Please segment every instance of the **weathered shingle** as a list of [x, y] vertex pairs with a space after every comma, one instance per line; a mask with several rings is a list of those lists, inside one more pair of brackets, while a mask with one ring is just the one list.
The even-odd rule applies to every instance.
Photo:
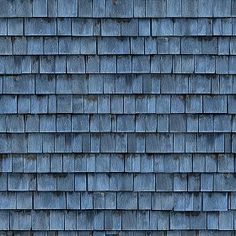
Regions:
[[39, 18], [27, 18], [25, 21], [25, 35], [39, 35], [37, 34], [46, 35], [52, 35], [56, 33], [56, 20], [52, 18], [51, 19]]
[[56, 14], [60, 17], [66, 17], [73, 16], [77, 16], [77, 0], [73, 0], [69, 2], [68, 2], [64, 0], [58, 0], [58, 14]]
[[13, 230], [30, 230], [31, 228], [31, 216], [30, 212], [19, 211], [17, 212], [12, 212], [10, 215], [10, 229]]
[[204, 193], [203, 196], [203, 210], [212, 211], [223, 211], [227, 210], [227, 194], [223, 193]]
[[147, 0], [146, 3], [146, 16], [149, 17], [162, 17], [166, 16], [166, 7], [167, 9], [166, 2], [168, 1], [164, 0], [157, 1], [153, 0]]
[[16, 208], [19, 209], [25, 210], [26, 209], [32, 209], [33, 203], [32, 198], [33, 194], [30, 192], [17, 192], [16, 195]]
[[65, 194], [59, 194], [44, 192], [39, 192], [34, 195], [34, 208], [37, 209], [41, 209], [39, 210], [46, 209], [65, 209], [66, 205], [65, 205], [66, 203]]
[[29, 191], [36, 190], [36, 180], [34, 175], [26, 174], [22, 175], [18, 174], [10, 174], [12, 175], [8, 176], [8, 190], [23, 191]]
[[171, 19], [165, 18], [167, 19], [153, 19], [152, 22], [152, 35], [155, 36], [172, 36], [173, 34], [174, 28], [173, 21]]
[[105, 229], [108, 230], [121, 230], [121, 215], [119, 211], [106, 211], [105, 214]]
[[132, 17], [133, 15], [133, 0], [129, 1], [128, 2], [124, 0], [118, 1], [114, 1], [106, 0], [106, 16], [109, 17], [126, 18]]

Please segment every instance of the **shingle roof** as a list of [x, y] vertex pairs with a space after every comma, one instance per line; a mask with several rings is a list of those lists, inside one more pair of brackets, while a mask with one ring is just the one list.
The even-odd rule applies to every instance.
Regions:
[[0, 0], [0, 235], [84, 235], [88, 236], [123, 235], [179, 236], [184, 235], [233, 235], [236, 228], [236, 179], [235, 170], [236, 156], [236, 0], [16, 0]]

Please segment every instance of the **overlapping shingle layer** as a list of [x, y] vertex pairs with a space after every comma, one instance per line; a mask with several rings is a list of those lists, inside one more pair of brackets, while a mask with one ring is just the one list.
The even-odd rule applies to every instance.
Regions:
[[0, 235], [92, 235], [96, 236], [115, 235], [149, 236], [216, 235], [235, 235], [236, 225], [236, 39], [236, 0], [0, 0], [0, 215]]

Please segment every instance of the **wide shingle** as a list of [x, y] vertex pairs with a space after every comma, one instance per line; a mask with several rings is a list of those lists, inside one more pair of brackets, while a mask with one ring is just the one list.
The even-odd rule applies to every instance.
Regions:
[[64, 0], [58, 0], [58, 16], [61, 17], [77, 16], [77, 0], [73, 0], [69, 2]]
[[204, 113], [226, 113], [227, 109], [227, 102], [225, 97], [219, 96], [206, 96], [204, 97], [203, 98], [203, 109]]
[[167, 16], [170, 17], [177, 17], [181, 16], [181, 0], [176, 0], [178, 1], [172, 0], [167, 0]]
[[30, 212], [19, 211], [17, 212], [11, 212], [10, 217], [10, 229], [13, 230], [30, 230], [31, 228], [31, 216]]
[[159, 191], [173, 191], [173, 185], [174, 183], [172, 175], [168, 174], [156, 174], [156, 190]]
[[17, 96], [13, 95], [9, 96], [5, 95], [2, 95], [0, 99], [0, 105], [1, 103], [0, 110], [0, 111], [2, 114], [7, 113], [16, 113], [17, 111]]
[[154, 191], [155, 189], [155, 175], [151, 174], [139, 174], [134, 177], [134, 191]]
[[223, 193], [204, 193], [203, 196], [203, 210], [212, 211], [223, 211], [227, 210], [227, 194]]
[[39, 35], [37, 34], [44, 35], [54, 35], [56, 32], [56, 23], [55, 19], [36, 18], [27, 18], [25, 22], [25, 34], [28, 35]]
[[133, 210], [137, 209], [137, 193], [132, 193], [126, 192], [122, 193], [122, 192], [117, 194], [117, 209], [121, 209], [130, 210], [135, 209]]
[[35, 90], [35, 81], [34, 76], [20, 77], [12, 77], [8, 76], [4, 78], [3, 85], [3, 93], [10, 94], [33, 94]]
[[105, 229], [108, 230], [121, 230], [121, 213], [118, 211], [106, 211], [105, 214]]
[[66, 196], [66, 204], [67, 204], [66, 208], [69, 209], [80, 209], [80, 193], [74, 192], [70, 193], [67, 193]]
[[164, 0], [156, 1], [154, 0], [147, 0], [146, 3], [146, 16], [149, 17], [162, 17], [166, 16], [166, 6], [167, 8], [166, 3], [168, 1]]
[[122, 0], [116, 1], [106, 0], [106, 16], [109, 17], [126, 18], [132, 17], [133, 15], [133, 0], [129, 1]]
[[35, 230], [40, 230], [44, 229], [49, 230], [50, 220], [49, 216], [50, 216], [49, 212], [41, 211], [33, 211], [32, 214], [32, 229]]
[[34, 195], [34, 208], [37, 209], [65, 209], [66, 205], [66, 203], [65, 194], [61, 193], [59, 194], [44, 192], [39, 192]]
[[19, 174], [11, 174], [8, 178], [8, 190], [19, 191], [29, 191], [36, 190], [36, 180], [34, 175], [26, 174], [23, 175]]

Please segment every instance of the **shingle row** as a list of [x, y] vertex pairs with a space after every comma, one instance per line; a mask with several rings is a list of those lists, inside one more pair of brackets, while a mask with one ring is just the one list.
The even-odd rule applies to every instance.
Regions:
[[[113, 173], [108, 173], [36, 173], [1, 173], [1, 182], [0, 191], [18, 191], [22, 192], [26, 191], [46, 191], [50, 192], [59, 191], [73, 191], [88, 192], [92, 191], [97, 192], [110, 192], [114, 191], [119, 192], [166, 192], [209, 192], [209, 203], [205, 205], [208, 207], [212, 204], [216, 204], [213, 197], [215, 195], [211, 192], [221, 192], [218, 196], [225, 196], [225, 198], [219, 197], [219, 202], [221, 203], [225, 202], [227, 206], [227, 196], [223, 193], [236, 191], [236, 178], [234, 173], [216, 173], [212, 174], [198, 173], [156, 173]], [[232, 204], [235, 206], [235, 198]], [[222, 210], [219, 206], [216, 210]], [[227, 211], [227, 207], [223, 209]]]
[[0, 17], [75, 17], [96, 17], [121, 18], [144, 17], [225, 17], [236, 16], [236, 4], [235, 0], [208, 0], [208, 2], [201, 0], [196, 0], [192, 1], [186, 0], [131, 0], [127, 1], [123, 0], [116, 1], [108, 0], [73, 0], [69, 1], [65, 0], [24, 0], [23, 2], [7, 1], [2, 1], [1, 6]]
[[[55, 234], [59, 236], [62, 236], [70, 234], [71, 236], [75, 236], [79, 235], [84, 236], [107, 236], [107, 234], [118, 234], [121, 236], [137, 236], [135, 235], [144, 236], [148, 236], [146, 235], [155, 236], [183, 236], [181, 235], [190, 236], [213, 236], [211, 235], [221, 236], [222, 232], [220, 229], [220, 231], [215, 229], [208, 229], [206, 230], [180, 230], [176, 231], [170, 230], [151, 230], [147, 232], [147, 230], [121, 230], [123, 231], [117, 230], [85, 230], [87, 231], [82, 230], [78, 231], [74, 230], [70, 230], [70, 232], [68, 232], [64, 230], [49, 230], [51, 231], [43, 230], [30, 230], [32, 231], [21, 230], [21, 235], [26, 236], [40, 236], [43, 234], [49, 236], [54, 236]], [[8, 234], [12, 234], [16, 232], [13, 230], [3, 231], [1, 230], [0, 232], [2, 236], [7, 236]], [[224, 230], [224, 236], [234, 236], [234, 231], [230, 230]]]
[[[98, 211], [59, 211], [55, 210], [47, 211], [34, 211], [36, 210], [28, 211], [15, 211], [2, 211], [0, 212], [2, 220], [0, 223], [0, 229], [3, 230], [80, 230], [112, 230], [113, 232], [116, 230], [188, 230], [202, 230], [206, 229], [217, 230], [233, 230], [236, 228], [235, 221], [235, 215], [233, 211], [228, 212], [208, 213], [204, 212], [198, 213], [168, 212], [152, 211], [114, 211], [110, 210], [104, 211], [96, 210]], [[200, 234], [203, 235], [211, 235], [209, 234]]]
[[173, 55], [179, 54], [183, 55], [192, 54], [196, 55], [200, 54], [215, 55], [236, 55], [236, 39], [232, 37], [212, 37], [210, 38], [194, 37], [118, 37], [0, 37], [0, 55], [64, 55], [68, 54], [93, 55], [130, 55], [128, 54], [136, 55], [175, 54]]
[[189, 55], [170, 55], [138, 56], [140, 55], [132, 56], [85, 56], [79, 55], [81, 56], [0, 56], [1, 63], [0, 68], [0, 74], [33, 74], [37, 73], [48, 74], [63, 74], [67, 73], [68, 74], [103, 73], [116, 73], [120, 74], [125, 73], [129, 74], [132, 73], [153, 73], [170, 74], [174, 73], [191, 74], [236, 74], [236, 56], [223, 56]]
[[[41, 210], [47, 210], [52, 209], [63, 210], [63, 209], [72, 210], [149, 210], [186, 212], [213, 211], [220, 211], [224, 212], [236, 209], [236, 194], [219, 193], [215, 192], [214, 193], [178, 192], [165, 193], [149, 192], [0, 192], [1, 201], [0, 210], [7, 210], [13, 209], [24, 210], [28, 209]], [[199, 183], [191, 187], [194, 191], [203, 190]], [[191, 183], [192, 178], [190, 176], [190, 185]]]
[[87, 173], [107, 173], [111, 172], [113, 173], [117, 172], [124, 173], [124, 172], [131, 173], [201, 173], [208, 172], [204, 177], [210, 179], [214, 177], [209, 173], [234, 173], [235, 169], [236, 157], [232, 154], [176, 154], [70, 154], [60, 154], [54, 153], [52, 154], [9, 154], [1, 155], [0, 164], [0, 169], [2, 173], [8, 172], [21, 173]]
[[156, 132], [182, 133], [189, 132], [215, 133], [222, 132], [236, 132], [236, 115], [210, 114], [172, 114], [174, 113], [166, 115], [148, 114], [142, 114], [124, 115], [118, 114], [114, 115], [106, 114], [91, 114], [87, 115], [83, 114], [77, 114], [39, 115], [0, 115], [0, 133], [17, 133], [40, 132], [60, 133], [63, 132], [88, 132], [92, 133], [97, 132], [114, 132], [118, 133], [122, 132], [131, 133], [147, 132], [151, 133]]
[[235, 36], [236, 34], [235, 18], [215, 18], [211, 19], [209, 18], [195, 19], [190, 16], [190, 18], [180, 19], [167, 18], [163, 19], [152, 19], [148, 18], [144, 19], [113, 19], [83, 18], [6, 18], [0, 18], [1, 25], [0, 30], [0, 35], [19, 36], [96, 36], [185, 36], [204, 36], [202, 37], [211, 36]]
[[236, 114], [236, 109], [235, 105], [236, 97], [233, 95], [224, 96], [222, 95], [156, 95], [90, 95], [31, 95], [25, 96], [23, 95], [1, 95], [0, 100], [0, 113], [3, 114], [30, 114], [75, 113], [94, 114], [98, 113], [123, 114], [154, 113], [158, 114], [181, 113], [221, 113]]
[[0, 134], [0, 152], [3, 153], [69, 153], [149, 153], [196, 153], [194, 152], [203, 153], [236, 153], [236, 135], [228, 134], [207, 134], [203, 133], [191, 134], [168, 134], [164, 133], [156, 134], [155, 133], [149, 134], [144, 134], [136, 133], [130, 134], [122, 133], [84, 134], [78, 133], [74, 134], [70, 133], [63, 134], [32, 133], [30, 134]]
[[236, 94], [236, 75], [178, 75], [180, 74], [172, 75], [154, 74], [150, 75], [146, 74], [138, 75], [140, 74], [120, 75], [100, 75], [96, 74], [82, 75], [34, 75], [24, 74], [26, 75], [6, 76], [0, 77], [0, 94], [13, 94], [15, 95], [20, 94], [24, 95], [31, 94], [72, 94], [70, 95], [77, 94], [85, 95], [92, 94], [129, 94], [133, 95], [138, 94], [142, 95], [147, 94], [209, 94], [213, 95], [220, 94]]

